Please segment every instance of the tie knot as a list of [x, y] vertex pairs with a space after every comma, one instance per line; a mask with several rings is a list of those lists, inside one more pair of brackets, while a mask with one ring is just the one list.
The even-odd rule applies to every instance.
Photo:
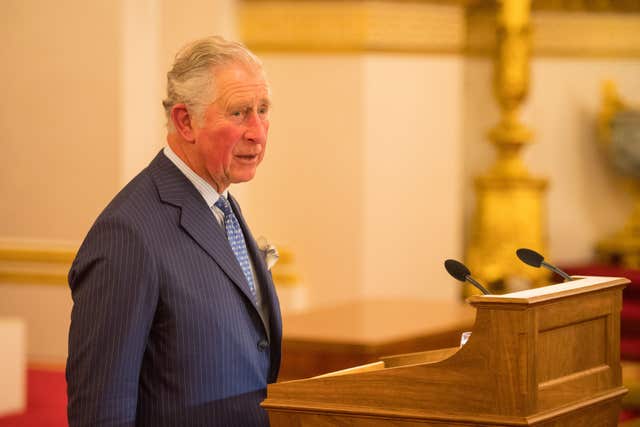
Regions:
[[220, 196], [218, 200], [213, 204], [223, 212], [225, 216], [226, 216], [233, 213], [232, 212], [230, 205], [227, 200], [224, 196]]

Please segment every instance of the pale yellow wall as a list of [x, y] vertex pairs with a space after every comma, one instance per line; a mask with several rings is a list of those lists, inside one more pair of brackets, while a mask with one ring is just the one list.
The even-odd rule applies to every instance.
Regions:
[[171, 66], [176, 52], [189, 41], [212, 34], [217, 34], [230, 38], [235, 38], [236, 16], [236, 2], [232, 0], [121, 0], [122, 10], [120, 17], [122, 63], [120, 69], [122, 84], [120, 88], [120, 109], [122, 124], [118, 165], [120, 186], [125, 184], [142, 169], [166, 143], [166, 119], [161, 103], [166, 93], [166, 73]]
[[[164, 122], [161, 104], [166, 68], [178, 46], [193, 38], [215, 33], [228, 33], [235, 25], [233, 0], [115, 0], [92, 2], [69, 0], [54, 2], [4, 0], [0, 17], [0, 59], [0, 88], [5, 100], [0, 106], [1, 155], [0, 166], [0, 240], [45, 246], [66, 242], [77, 247], [99, 213], [126, 182], [146, 166], [164, 142]], [[0, 283], [0, 315], [15, 315], [27, 321], [27, 351], [30, 360], [60, 363], [66, 358], [68, 329], [72, 302], [67, 286]]]
[[158, 72], [161, 62], [161, 22], [162, 10], [158, 0], [137, 0], [135, 1], [122, 1], [122, 10], [120, 16], [121, 40], [120, 49], [121, 53], [120, 76], [121, 83], [118, 94], [121, 122], [118, 147], [119, 155], [117, 161], [119, 187], [123, 186], [143, 169], [163, 145], [164, 139], [164, 122], [162, 109], [160, 102], [163, 87], [161, 76]]
[[231, 38], [236, 38], [236, 14], [237, 2], [233, 0], [189, 0], [185, 1], [173, 0], [155, 0], [159, 5], [161, 12], [161, 18], [160, 25], [162, 29], [160, 36], [161, 43], [162, 61], [160, 65], [163, 73], [163, 85], [165, 74], [172, 63], [175, 53], [186, 43], [196, 38], [214, 34], [218, 34], [224, 37]]
[[463, 63], [462, 57], [450, 55], [368, 55], [365, 61], [366, 67], [364, 75], [365, 147], [364, 215], [363, 268], [363, 277], [361, 295], [367, 297], [419, 297], [452, 301], [460, 290], [443, 268], [443, 259], [460, 257], [462, 250], [462, 187], [461, 90]]
[[300, 55], [262, 55], [272, 88], [274, 105], [272, 111], [270, 133], [266, 157], [254, 181], [246, 185], [248, 194], [243, 202], [243, 209], [256, 235], [263, 235], [275, 244], [283, 244], [294, 252], [302, 282], [310, 284], [310, 298], [315, 305], [352, 299], [358, 294], [362, 281], [361, 272], [362, 230], [364, 146], [362, 125], [364, 108], [362, 78], [363, 60], [360, 56]]
[[16, 414], [23, 412], [26, 407], [27, 394], [26, 385], [26, 338], [25, 323], [23, 319], [14, 317], [0, 316], [0, 342], [2, 342], [2, 351], [0, 351], [0, 417]]
[[[597, 144], [595, 125], [601, 101], [601, 84], [606, 78], [616, 82], [622, 96], [630, 103], [640, 104], [640, 60], [534, 58], [532, 62], [532, 81], [529, 97], [523, 109], [523, 120], [535, 133], [533, 144], [524, 149], [524, 159], [531, 173], [549, 178], [549, 189], [547, 194], [548, 214], [549, 257], [559, 263], [585, 262], [591, 259], [595, 243], [621, 226], [630, 211], [630, 198], [620, 186]], [[491, 62], [485, 59], [467, 59], [465, 66], [465, 89], [466, 95], [464, 119], [466, 204], [465, 213], [467, 223], [473, 207], [472, 177], [485, 171], [492, 161], [493, 149], [487, 142], [486, 133], [499, 119], [498, 110], [491, 91]]]
[[119, 41], [119, 10], [117, 2], [89, 2], [78, 0], [47, 2], [32, 0], [4, 0], [0, 17], [0, 59], [0, 90], [4, 98], [0, 106], [0, 129], [2, 153], [0, 160], [0, 238], [75, 241], [82, 238], [95, 217], [117, 190], [118, 133], [120, 122], [118, 93]]
[[461, 217], [450, 213], [461, 211], [461, 87], [462, 59], [454, 56], [426, 57], [419, 55], [263, 55], [274, 94], [274, 104], [268, 154], [255, 180], [246, 186], [248, 195], [243, 205], [254, 231], [293, 251], [301, 281], [310, 287], [309, 301], [312, 307], [357, 298], [400, 296], [453, 299], [458, 292], [442, 267], [443, 256], [458, 257], [461, 253]]
[[530, 164], [542, 174], [550, 177], [552, 185], [549, 191], [549, 230], [551, 242], [550, 253], [561, 262], [580, 262], [590, 259], [595, 242], [621, 227], [630, 212], [630, 199], [620, 186], [598, 146], [595, 123], [601, 104], [601, 84], [606, 79], [611, 79], [617, 83], [622, 95], [640, 106], [640, 59], [630, 60], [570, 60], [539, 58], [532, 63], [532, 72], [536, 79], [532, 87], [530, 102], [525, 113], [529, 122], [534, 123], [540, 145], [529, 153]]
[[26, 325], [26, 351], [29, 362], [49, 363], [62, 365], [66, 360], [68, 340], [68, 333], [72, 303], [68, 290], [60, 286], [29, 284], [1, 284], [0, 289], [0, 310], [1, 316], [12, 316], [23, 320]]

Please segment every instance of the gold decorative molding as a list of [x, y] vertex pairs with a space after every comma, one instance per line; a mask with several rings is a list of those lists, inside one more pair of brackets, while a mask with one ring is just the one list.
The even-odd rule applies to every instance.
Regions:
[[[71, 247], [54, 246], [43, 244], [9, 243], [0, 243], [0, 285], [4, 284], [67, 285], [67, 275], [77, 251]], [[289, 250], [285, 248], [280, 250], [280, 258], [272, 272], [274, 281], [278, 286], [287, 287], [292, 287], [300, 285], [300, 278], [295, 272], [294, 254]]]
[[436, 53], [461, 53], [464, 48], [464, 9], [459, 2], [442, 2], [436, 3], [399, 1], [257, 1], [245, 0], [240, 7], [240, 33], [243, 41], [255, 51], [344, 52], [413, 52]]
[[41, 244], [28, 245], [22, 244], [0, 244], [0, 284], [25, 284], [62, 285], [67, 286], [67, 273], [77, 251], [69, 247], [53, 246], [45, 246]]
[[533, 11], [540, 10], [573, 11], [608, 12], [640, 12], [640, 0], [534, 0], [532, 6]]
[[[619, 13], [601, 13], [554, 11], [535, 11], [531, 18], [531, 47], [533, 56], [569, 57], [640, 57], [640, 13], [627, 14]], [[490, 55], [496, 44], [496, 24], [495, 11], [487, 9], [469, 10], [467, 17], [466, 53], [470, 55]]]
[[610, 14], [570, 13], [539, 12], [533, 15], [533, 53], [540, 56], [569, 56], [590, 57], [588, 56], [640, 57], [640, 14]]
[[[460, 0], [371, 1], [301, 0], [245, 0], [240, 3], [239, 22], [241, 38], [251, 49], [262, 52], [361, 53], [365, 52], [396, 53], [491, 55], [496, 45], [496, 1]], [[532, 55], [537, 56], [600, 57], [640, 57], [640, 0], [537, 0], [532, 2]]]

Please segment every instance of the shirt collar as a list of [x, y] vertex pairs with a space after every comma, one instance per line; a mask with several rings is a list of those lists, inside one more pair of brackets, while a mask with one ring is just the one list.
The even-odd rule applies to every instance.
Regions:
[[163, 150], [164, 155], [179, 169], [194, 186], [202, 196], [210, 208], [214, 206], [219, 197], [223, 196], [228, 199], [228, 189], [224, 190], [221, 195], [208, 183], [203, 178], [198, 175], [187, 165], [181, 159], [169, 146], [165, 146]]

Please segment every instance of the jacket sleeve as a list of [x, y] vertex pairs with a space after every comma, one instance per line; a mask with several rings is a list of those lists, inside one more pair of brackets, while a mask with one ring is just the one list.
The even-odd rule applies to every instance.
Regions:
[[73, 306], [69, 336], [69, 351], [66, 374], [68, 386], [68, 415], [70, 427], [83, 426], [131, 426], [135, 424], [140, 369], [147, 339], [157, 305], [158, 288], [153, 259], [139, 232], [122, 220], [111, 218], [98, 221], [88, 234], [69, 272], [69, 284], [72, 292]]

